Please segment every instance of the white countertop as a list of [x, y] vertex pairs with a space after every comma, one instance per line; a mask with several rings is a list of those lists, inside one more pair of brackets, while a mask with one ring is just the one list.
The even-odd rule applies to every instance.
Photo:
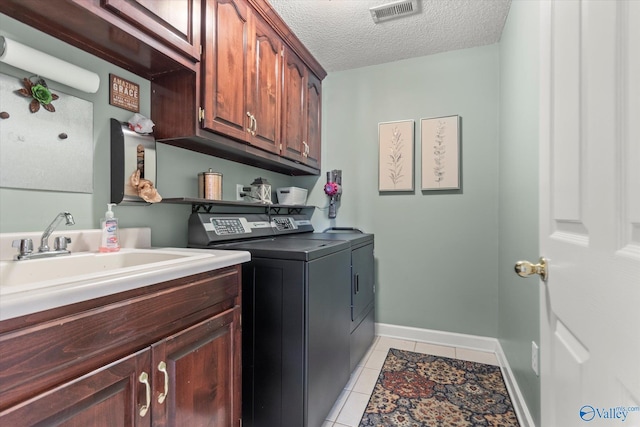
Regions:
[[[11, 247], [11, 241], [20, 238], [33, 238], [35, 248], [39, 245], [40, 233], [12, 233], [0, 234], [2, 281], [0, 285], [0, 321], [24, 315], [155, 284], [250, 261], [250, 252], [203, 249], [167, 248], [149, 248], [150, 232], [144, 229], [120, 229], [121, 251], [116, 253], [118, 259], [126, 259], [129, 255], [163, 259], [156, 262], [121, 266], [107, 270], [103, 270], [102, 261], [109, 261], [109, 254], [98, 254], [97, 249], [100, 239], [100, 230], [88, 230], [68, 231], [63, 234], [73, 239], [69, 247], [73, 254], [59, 257], [18, 261], [11, 259], [17, 250]], [[90, 262], [91, 268], [73, 268], [74, 264], [80, 267]], [[31, 281], [25, 274], [32, 275], [36, 278]], [[96, 271], [90, 271], [97, 265]]]

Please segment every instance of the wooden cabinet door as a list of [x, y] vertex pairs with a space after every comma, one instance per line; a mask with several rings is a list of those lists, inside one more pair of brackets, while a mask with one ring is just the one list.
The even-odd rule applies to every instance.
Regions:
[[321, 137], [321, 82], [305, 65], [294, 52], [285, 48], [284, 53], [283, 76], [282, 125], [282, 141], [283, 147], [282, 152], [283, 156], [318, 169], [320, 168]]
[[141, 382], [140, 376], [144, 371], [148, 376], [151, 357], [150, 349], [146, 349], [90, 373], [0, 412], [0, 425], [7, 426], [45, 426], [83, 427], [100, 425], [114, 427], [151, 427], [151, 410], [144, 411], [143, 407], [147, 404], [147, 385]]
[[240, 308], [236, 307], [178, 333], [152, 346], [152, 366], [154, 370], [153, 417], [155, 426], [181, 426], [198, 427], [202, 426], [231, 427], [238, 427], [241, 416], [240, 348], [241, 342], [239, 319]]
[[253, 116], [253, 123], [250, 123], [249, 140], [251, 144], [270, 152], [279, 153], [280, 149], [280, 130], [279, 126], [281, 90], [281, 55], [283, 43], [274, 30], [255, 14], [252, 14], [251, 24], [251, 34], [248, 54], [249, 58], [249, 75], [247, 105], [247, 111]]
[[307, 151], [305, 156], [305, 163], [310, 166], [320, 169], [321, 139], [321, 81], [312, 73], [308, 71], [307, 80], [306, 105], [306, 116], [307, 120], [306, 127], [306, 135]]
[[205, 33], [203, 37], [204, 47], [201, 96], [204, 109], [203, 128], [246, 141], [249, 121], [246, 109], [247, 77], [247, 39], [249, 32], [249, 12], [247, 4], [240, 0], [208, 0], [206, 4], [204, 25]]
[[306, 66], [292, 50], [284, 48], [283, 81], [282, 119], [281, 123], [283, 148], [282, 153], [283, 156], [300, 162], [304, 162], [305, 147], [303, 143], [305, 139], [306, 129], [305, 109], [306, 77]]
[[197, 61], [200, 59], [200, 8], [198, 0], [102, 0], [103, 7], [114, 12], [119, 16], [134, 26], [146, 32], [181, 51], [191, 58]]

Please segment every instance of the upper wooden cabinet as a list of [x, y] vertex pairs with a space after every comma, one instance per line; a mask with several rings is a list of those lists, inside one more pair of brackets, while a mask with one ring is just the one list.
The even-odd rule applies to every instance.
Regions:
[[200, 25], [201, 19], [200, 0], [63, 0], [49, 1], [1, 0], [0, 12], [97, 56], [109, 62], [149, 79], [155, 76], [183, 69], [194, 69], [200, 58]]
[[305, 114], [306, 122], [306, 145], [307, 150], [305, 158], [305, 163], [313, 167], [320, 169], [321, 142], [321, 81], [313, 74], [309, 72], [307, 80], [306, 100], [305, 104], [306, 108]]
[[[295, 175], [320, 173], [321, 80], [326, 74], [264, 0], [206, 0], [203, 12], [203, 27], [202, 31], [203, 53], [199, 77], [194, 84], [190, 73], [174, 73], [156, 78], [152, 83], [152, 118], [156, 124], [156, 136], [162, 142], [280, 172]], [[198, 121], [194, 122], [193, 109], [198, 111]]]
[[282, 95], [282, 81], [281, 74], [283, 43], [274, 30], [263, 21], [258, 15], [254, 15], [253, 28], [250, 34], [249, 55], [249, 73], [247, 111], [253, 121], [253, 125], [251, 129], [249, 143], [269, 151], [280, 153], [280, 107]]
[[306, 67], [296, 54], [287, 48], [284, 54], [283, 82], [282, 137], [284, 142], [283, 147], [283, 155], [295, 161], [303, 162], [303, 156], [306, 152], [305, 144], [305, 98], [307, 75]]
[[201, 125], [206, 129], [222, 133], [240, 139], [246, 138], [249, 121], [246, 115], [247, 77], [247, 39], [249, 31], [248, 7], [245, 2], [234, 0], [208, 0], [205, 11], [204, 30], [204, 59], [201, 70], [202, 80], [201, 93], [204, 112]]
[[305, 65], [296, 54], [288, 49], [284, 50], [283, 84], [282, 131], [283, 155], [294, 160], [318, 169], [320, 168], [321, 130], [321, 81]]
[[282, 42], [275, 32], [243, 1], [225, 0], [208, 0], [204, 25], [205, 30], [204, 59], [202, 66], [202, 102], [204, 109], [202, 124], [204, 128], [236, 138], [271, 152], [279, 153], [279, 129], [278, 125], [280, 98], [280, 62], [282, 47]]
[[177, 49], [196, 61], [200, 61], [200, 0], [101, 0], [103, 7], [117, 14], [132, 25], [156, 37], [165, 43]]
[[321, 81], [327, 74], [266, 0], [61, 0], [51, 1], [0, 0], [0, 12], [67, 42], [118, 66], [151, 80], [151, 117], [156, 124], [154, 131], [156, 139], [168, 144], [291, 175], [318, 175], [320, 171], [320, 119]]

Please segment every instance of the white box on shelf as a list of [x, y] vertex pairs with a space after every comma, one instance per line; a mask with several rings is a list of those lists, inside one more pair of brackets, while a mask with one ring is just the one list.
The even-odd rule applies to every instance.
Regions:
[[281, 188], [277, 188], [277, 193], [278, 203], [285, 205], [305, 205], [307, 197], [307, 189], [296, 187], [283, 187]]

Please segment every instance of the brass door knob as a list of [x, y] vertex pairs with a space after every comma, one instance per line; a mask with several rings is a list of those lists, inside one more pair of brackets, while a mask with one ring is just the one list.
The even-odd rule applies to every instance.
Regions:
[[534, 264], [530, 262], [526, 261], [518, 261], [515, 265], [515, 271], [519, 276], [524, 277], [528, 277], [532, 275], [536, 274], [540, 275], [543, 281], [546, 281], [548, 276], [547, 265], [547, 260], [543, 257], [541, 257], [538, 262], [538, 264]]

